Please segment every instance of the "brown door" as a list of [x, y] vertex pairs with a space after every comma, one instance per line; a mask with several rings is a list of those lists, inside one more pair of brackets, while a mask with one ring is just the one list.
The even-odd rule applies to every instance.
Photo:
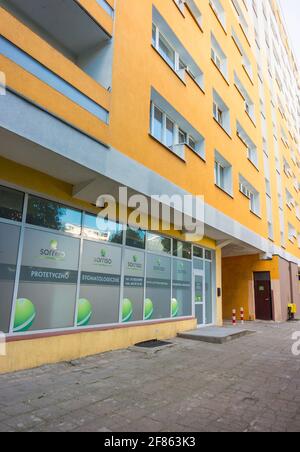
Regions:
[[256, 314], [256, 319], [268, 321], [273, 320], [272, 296], [271, 287], [270, 272], [260, 272], [258, 273], [254, 273], [255, 300]]

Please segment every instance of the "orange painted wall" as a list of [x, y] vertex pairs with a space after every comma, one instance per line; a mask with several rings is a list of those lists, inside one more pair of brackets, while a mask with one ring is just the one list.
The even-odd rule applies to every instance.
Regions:
[[255, 320], [254, 290], [253, 281], [253, 272], [270, 272], [272, 282], [280, 281], [279, 264], [278, 257], [274, 257], [272, 261], [260, 261], [258, 255], [254, 255], [252, 256], [246, 256], [223, 258], [222, 261], [222, 273], [223, 295], [223, 318], [229, 320], [232, 318], [232, 310], [235, 309], [239, 312], [240, 308], [245, 307], [245, 320]]

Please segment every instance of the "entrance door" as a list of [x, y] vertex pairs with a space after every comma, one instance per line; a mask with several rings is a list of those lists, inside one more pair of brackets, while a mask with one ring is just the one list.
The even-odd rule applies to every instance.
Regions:
[[269, 272], [259, 272], [254, 274], [255, 301], [256, 315], [256, 319], [268, 321], [273, 320], [272, 294], [271, 289], [271, 281]]
[[205, 311], [205, 293], [204, 276], [204, 272], [200, 270], [194, 270], [194, 291], [195, 314], [197, 321], [198, 326], [202, 326], [206, 324], [205, 320], [206, 316]]

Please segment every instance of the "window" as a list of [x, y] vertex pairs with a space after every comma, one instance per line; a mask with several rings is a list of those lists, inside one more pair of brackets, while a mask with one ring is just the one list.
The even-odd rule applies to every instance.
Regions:
[[101, 217], [95, 215], [89, 214], [85, 214], [84, 217], [83, 234], [85, 238], [95, 240], [99, 240], [105, 242], [113, 243], [122, 244], [123, 233], [122, 226], [119, 224]]
[[187, 135], [184, 131], [183, 132], [180, 128], [178, 132], [179, 144], [186, 144], [187, 142]]
[[151, 113], [152, 118], [151, 133], [156, 139], [166, 146], [181, 158], [184, 158], [184, 146], [186, 145], [196, 152], [198, 152], [198, 144], [194, 137], [181, 129], [179, 125], [174, 122], [166, 113], [161, 111], [156, 105], [152, 103], [152, 115]]
[[295, 227], [289, 223], [288, 226], [288, 237], [290, 241], [294, 243], [294, 242], [297, 237], [297, 233]]
[[216, 185], [223, 189], [224, 189], [224, 168], [220, 163], [216, 161], [215, 164], [215, 181]]
[[247, 157], [256, 168], [258, 168], [258, 157], [257, 148], [255, 144], [244, 129], [243, 128], [239, 122], [237, 120], [237, 126], [236, 124], [237, 130], [237, 134], [240, 139], [244, 145], [247, 151]]
[[223, 128], [226, 133], [230, 135], [231, 131], [230, 118], [230, 114], [229, 109], [222, 99], [214, 89], [213, 91], [213, 116], [216, 121]]
[[15, 190], [0, 186], [0, 217], [10, 220], [20, 222], [22, 219], [23, 206], [24, 198], [24, 194]]
[[188, 143], [189, 147], [193, 149], [195, 152], [196, 150], [196, 143], [194, 139], [190, 136], [189, 135]]
[[227, 58], [221, 47], [213, 34], [211, 34], [211, 58], [212, 60], [215, 64], [224, 77], [227, 79], [228, 74], [227, 63]]
[[[254, 103], [250, 97], [248, 93], [248, 92], [239, 78], [236, 72], [234, 72], [234, 83], [237, 89], [243, 98], [244, 99], [245, 111], [250, 117], [255, 123], [255, 108]], [[261, 94], [261, 99], [263, 98], [263, 94]]]
[[192, 257], [192, 245], [188, 243], [179, 241], [178, 240], [174, 240], [173, 243], [173, 247], [174, 247], [173, 251], [173, 255], [180, 258], [191, 259]]
[[159, 35], [159, 46], [158, 48], [163, 57], [170, 65], [174, 70], [175, 68], [175, 52], [164, 37], [163, 37], [161, 33]]
[[214, 102], [213, 105], [213, 113], [214, 117], [218, 123], [222, 126], [223, 126], [223, 112], [216, 102]]
[[158, 139], [158, 140], [163, 142], [164, 135], [163, 132], [163, 126], [164, 128], [163, 121], [163, 113], [155, 106], [153, 106], [153, 112], [152, 131], [153, 136]]
[[[194, 80], [202, 90], [204, 87], [204, 78], [203, 73], [193, 58], [162, 16], [157, 9], [153, 6], [152, 13], [153, 13], [152, 32], [152, 45], [154, 48], [161, 56], [164, 60], [181, 79], [185, 82], [187, 72]], [[189, 13], [196, 15], [196, 21], [201, 20], [201, 15], [196, 5], [192, 0], [188, 0]], [[181, 10], [184, 5], [184, 1], [179, 6]]]
[[205, 250], [205, 259], [211, 261], [212, 259], [212, 251], [208, 250]]
[[239, 50], [239, 52], [242, 57], [242, 65], [246, 72], [249, 78], [252, 80], [253, 76], [253, 71], [251, 63], [234, 29], [232, 29], [232, 37], [236, 45]]
[[209, 3], [214, 12], [221, 24], [222, 24], [223, 28], [226, 28], [226, 18], [225, 11], [220, 1], [218, 0], [210, 0]]
[[29, 224], [55, 230], [57, 230], [77, 235], [81, 235], [82, 214], [80, 211], [72, 209], [58, 203], [33, 196], [29, 196], [26, 222]]
[[232, 165], [223, 158], [219, 152], [215, 151], [215, 184], [220, 188], [229, 194], [232, 195]]
[[257, 215], [261, 214], [260, 213], [260, 196], [257, 190], [248, 182], [241, 176], [240, 175], [240, 180], [239, 187], [240, 191], [245, 197], [249, 199], [249, 201], [250, 211]]
[[218, 55], [214, 48], [212, 48], [211, 51], [211, 57], [214, 62], [219, 69], [221, 70], [221, 60]]
[[129, 226], [127, 227], [126, 236], [126, 245], [132, 247], [140, 249], [145, 249], [146, 237], [146, 232], [140, 229], [134, 228]]
[[184, 9], [185, 0], [175, 0], [175, 1], [179, 8], [183, 13]]
[[172, 147], [175, 142], [174, 125], [174, 124], [167, 116], [166, 118], [166, 144], [169, 148], [173, 148]]
[[203, 249], [199, 247], [195, 246], [193, 248], [193, 255], [194, 257], [199, 259], [203, 259]]
[[151, 252], [160, 253], [171, 254], [172, 248], [172, 240], [169, 238], [150, 233], [147, 233], [147, 250]]

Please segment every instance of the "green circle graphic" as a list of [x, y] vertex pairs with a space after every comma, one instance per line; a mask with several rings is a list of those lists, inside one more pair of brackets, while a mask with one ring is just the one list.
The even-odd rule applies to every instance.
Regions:
[[36, 317], [36, 309], [34, 305], [31, 300], [25, 298], [21, 298], [16, 301], [14, 327], [13, 331], [17, 333], [20, 332], [24, 332], [30, 329], [33, 324]]
[[128, 322], [132, 319], [133, 311], [133, 307], [132, 302], [130, 299], [126, 298], [124, 300], [123, 298], [122, 309], [122, 322]]
[[144, 305], [144, 319], [146, 320], [150, 320], [153, 314], [154, 308], [152, 300], [148, 298], [148, 299], [145, 300]]
[[177, 299], [175, 298], [174, 297], [171, 301], [171, 305], [172, 317], [176, 317], [178, 316], [179, 308], [179, 303]]
[[77, 321], [77, 326], [87, 326], [89, 323], [93, 312], [92, 310], [92, 306], [89, 300], [83, 298], [79, 300], [78, 308]]

